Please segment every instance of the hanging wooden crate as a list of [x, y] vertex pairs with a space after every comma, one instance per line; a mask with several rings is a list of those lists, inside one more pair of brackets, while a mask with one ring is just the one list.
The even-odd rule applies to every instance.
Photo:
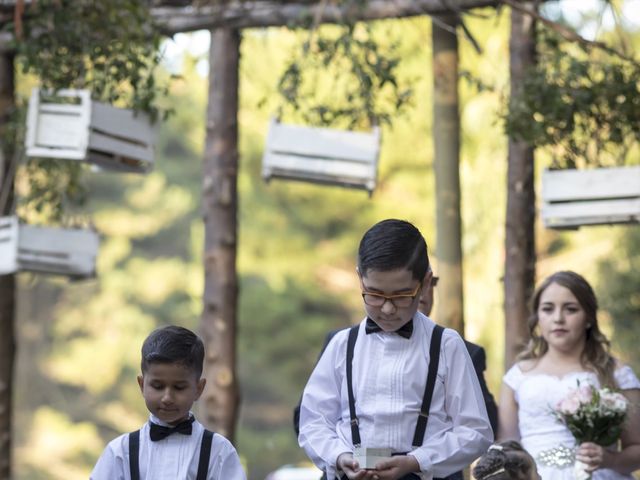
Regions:
[[18, 271], [27, 271], [66, 275], [79, 278], [95, 276], [95, 264], [99, 243], [98, 235], [94, 230], [41, 227], [19, 224], [16, 216], [0, 217], [0, 275], [14, 273]]
[[17, 262], [18, 240], [18, 221], [16, 216], [6, 216], [4, 217], [0, 217], [0, 275], [15, 273], [18, 268]]
[[98, 233], [89, 229], [70, 229], [24, 225], [19, 225], [18, 238], [18, 270], [54, 274], [59, 274], [77, 278], [95, 277], [95, 266], [99, 243]]
[[640, 167], [632, 167], [601, 168], [581, 170], [544, 170], [542, 178], [542, 218], [546, 228], [576, 228], [586, 225], [636, 223], [640, 222]]
[[124, 172], [147, 172], [153, 165], [155, 132], [148, 115], [91, 100], [89, 90], [62, 90], [50, 95], [38, 89], [33, 89], [27, 115], [26, 152], [27, 156], [76, 160], [84, 160], [100, 169]]
[[271, 120], [263, 158], [262, 174], [266, 182], [272, 178], [280, 178], [366, 189], [371, 193], [375, 188], [376, 184], [380, 137], [379, 129], [375, 127], [371, 133], [354, 132], [322, 128], [314, 128], [282, 124], [275, 120]]

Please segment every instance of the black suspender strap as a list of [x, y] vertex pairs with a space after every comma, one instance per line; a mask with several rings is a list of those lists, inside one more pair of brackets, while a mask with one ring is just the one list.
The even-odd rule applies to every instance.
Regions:
[[[438, 370], [441, 345], [441, 340], [444, 328], [435, 324], [430, 343], [429, 364], [427, 378], [421, 408], [416, 427], [412, 444], [415, 448], [423, 444], [428, 418]], [[355, 406], [355, 401], [353, 392], [352, 373], [352, 367], [355, 345], [358, 333], [359, 325], [350, 328], [347, 346], [346, 369], [348, 396], [351, 425], [352, 441], [355, 447], [361, 446], [361, 440]]]
[[[213, 432], [205, 429], [202, 436], [199, 461], [196, 480], [206, 480], [208, 474], [209, 462], [211, 451], [213, 435]], [[129, 434], [129, 463], [131, 480], [140, 480], [139, 467], [139, 443], [140, 431], [138, 430]]]
[[140, 431], [139, 430], [129, 433], [129, 460], [130, 474], [131, 480], [139, 480], [139, 443]]
[[205, 429], [202, 436], [199, 460], [198, 469], [197, 473], [196, 480], [206, 480], [208, 472], [211, 449], [212, 444], [213, 432]]
[[432, 398], [438, 369], [442, 334], [444, 329], [440, 325], [435, 325], [430, 343], [429, 364], [427, 378], [420, 415], [419, 415], [412, 444], [415, 448], [422, 446], [426, 429], [429, 413]]
[[359, 325], [357, 325], [350, 328], [347, 346], [346, 367], [349, 406], [350, 414], [350, 420], [353, 446], [358, 447], [361, 445], [361, 440], [358, 425], [358, 420], [356, 415], [354, 393], [353, 395], [352, 374], [352, 365], [356, 340], [358, 335]]

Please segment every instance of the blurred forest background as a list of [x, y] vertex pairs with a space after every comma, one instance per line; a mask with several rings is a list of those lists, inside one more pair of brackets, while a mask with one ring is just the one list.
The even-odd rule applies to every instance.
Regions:
[[[121, 433], [137, 429], [148, 417], [136, 383], [141, 342], [154, 327], [175, 323], [197, 330], [201, 312], [203, 232], [200, 207], [206, 90], [207, 35], [200, 33], [176, 38], [197, 48], [167, 62], [165, 75], [179, 71], [164, 102], [176, 112], [160, 126], [156, 169], [146, 176], [85, 173], [90, 199], [80, 215], [90, 215], [101, 236], [97, 279], [79, 282], [24, 273], [19, 275], [17, 384], [15, 394], [15, 464], [17, 480], [85, 479], [107, 442]], [[238, 358], [242, 403], [236, 442], [251, 480], [260, 480], [280, 465], [305, 461], [292, 429], [292, 412], [328, 330], [359, 321], [363, 315], [355, 270], [356, 246], [362, 234], [372, 223], [387, 217], [405, 218], [419, 226], [433, 251], [435, 239], [435, 200], [432, 165], [431, 49], [428, 17], [374, 23], [376, 39], [396, 45], [401, 57], [400, 76], [414, 91], [410, 106], [383, 129], [378, 188], [371, 198], [362, 191], [274, 180], [267, 186], [260, 177], [261, 155], [270, 116], [282, 105], [275, 88], [285, 65], [307, 33], [278, 28], [243, 31], [241, 73], [238, 272], [240, 276]], [[485, 51], [479, 55], [468, 42], [461, 41], [461, 70], [490, 88], [478, 88], [478, 82], [461, 79], [462, 146], [461, 165], [466, 336], [488, 349], [488, 384], [497, 395], [503, 370], [503, 296], [506, 141], [500, 118], [508, 85], [508, 14], [487, 10], [468, 20], [468, 25]], [[537, 231], [538, 279], [558, 269], [575, 269], [594, 284], [602, 306], [601, 320], [618, 356], [640, 373], [640, 327], [640, 231], [637, 226], [594, 227], [561, 233], [545, 230], [540, 223]], [[17, 84], [21, 101], [26, 102], [34, 79], [19, 77]], [[336, 74], [328, 68], [317, 81], [341, 98], [332, 81]], [[545, 151], [537, 151], [537, 172], [551, 162]], [[629, 31], [632, 52], [640, 46], [640, 31]], [[173, 39], [162, 47], [174, 52]]]

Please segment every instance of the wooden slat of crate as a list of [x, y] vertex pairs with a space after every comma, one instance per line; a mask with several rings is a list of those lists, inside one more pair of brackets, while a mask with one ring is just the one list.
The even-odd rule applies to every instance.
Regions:
[[16, 216], [7, 216], [5, 217], [0, 217], [0, 275], [15, 273], [18, 267], [17, 262], [18, 227], [18, 221]]
[[265, 177], [275, 176], [294, 179], [304, 179], [355, 186], [360, 186], [364, 188], [373, 189], [376, 183], [370, 179], [375, 178], [375, 170], [373, 166], [358, 162], [334, 159], [321, 159], [308, 157], [304, 159], [304, 168], [300, 167], [301, 159], [297, 156], [286, 154], [279, 154], [275, 152], [265, 153], [265, 162], [267, 166], [265, 170]]
[[92, 104], [91, 127], [92, 129], [135, 144], [148, 145], [154, 140], [155, 134], [155, 130], [150, 120], [149, 116], [141, 112], [136, 113], [133, 110], [117, 108], [107, 104], [94, 101]]
[[[154, 156], [153, 148], [149, 145], [144, 146], [131, 143], [93, 130], [90, 135], [90, 150], [88, 158], [89, 162], [97, 165], [105, 169], [127, 171], [146, 171], [152, 167]], [[98, 155], [94, 156], [95, 151]]]
[[542, 195], [545, 202], [555, 202], [581, 200], [640, 197], [640, 166], [628, 167], [605, 168], [578, 170], [548, 170], [543, 172], [543, 188]]
[[542, 212], [543, 222], [547, 228], [575, 228], [584, 225], [597, 225], [627, 223], [637, 223], [640, 219], [640, 198], [632, 199], [601, 200], [582, 202], [551, 203], [543, 205]]
[[268, 144], [270, 152], [293, 154], [305, 157], [318, 158], [346, 159], [350, 161], [371, 164], [372, 158], [376, 158], [378, 154], [378, 138], [376, 134], [335, 130], [319, 128], [312, 128], [272, 123]]

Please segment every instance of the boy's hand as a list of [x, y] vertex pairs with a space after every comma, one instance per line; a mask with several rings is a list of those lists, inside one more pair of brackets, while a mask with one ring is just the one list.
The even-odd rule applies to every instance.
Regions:
[[376, 470], [372, 471], [374, 475], [367, 477], [373, 480], [396, 480], [410, 473], [419, 472], [420, 468], [418, 461], [413, 455], [398, 455], [392, 457], [388, 460], [382, 461], [376, 464]]
[[375, 470], [370, 470], [360, 469], [358, 462], [354, 458], [352, 453], [345, 452], [339, 455], [336, 464], [337, 468], [343, 471], [346, 476], [351, 480], [374, 480]]

